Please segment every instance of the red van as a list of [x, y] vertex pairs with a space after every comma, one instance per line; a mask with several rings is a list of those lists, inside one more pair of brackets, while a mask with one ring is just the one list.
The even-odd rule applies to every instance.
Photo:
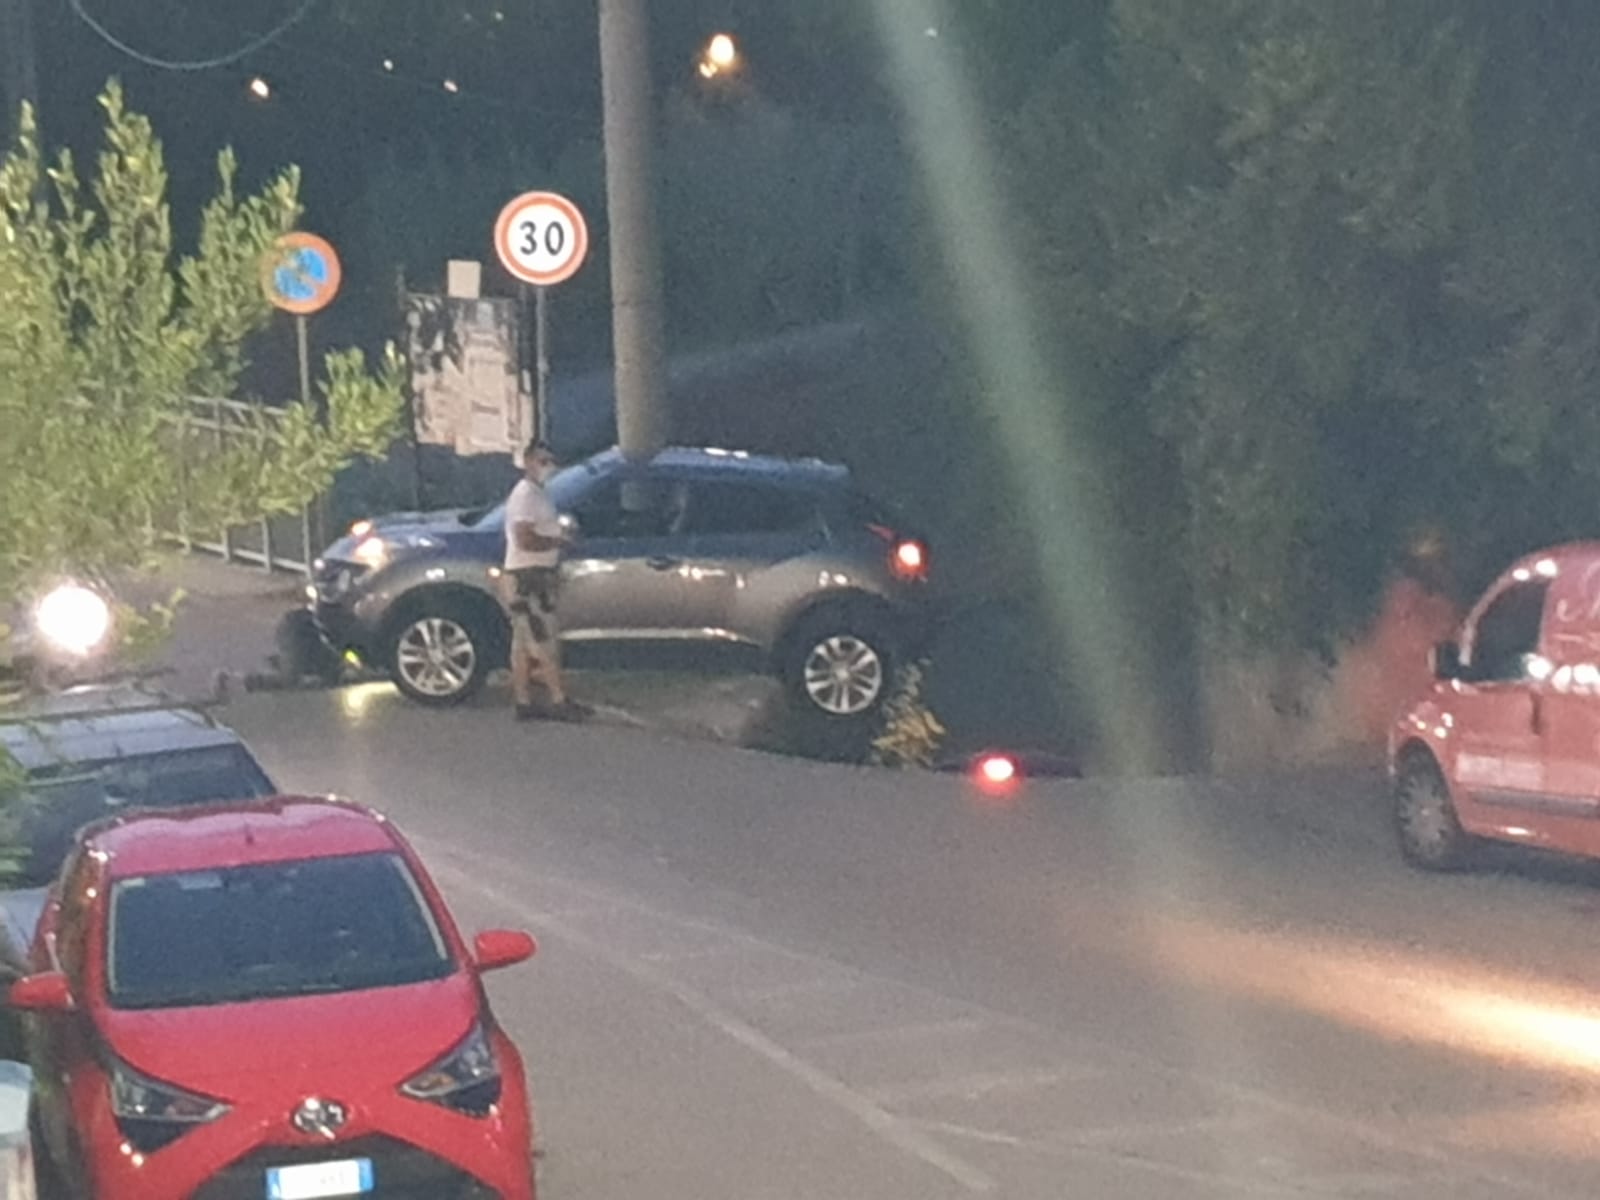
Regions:
[[1421, 866], [1442, 871], [1463, 865], [1480, 838], [1600, 858], [1600, 541], [1564, 545], [1520, 559], [1494, 584], [1468, 614], [1457, 640], [1435, 648], [1434, 680], [1426, 694], [1403, 714], [1391, 729], [1388, 755], [1399, 843], [1406, 858]]

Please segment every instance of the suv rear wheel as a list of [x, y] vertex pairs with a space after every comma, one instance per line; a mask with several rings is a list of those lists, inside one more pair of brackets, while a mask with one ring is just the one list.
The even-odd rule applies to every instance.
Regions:
[[780, 666], [782, 678], [794, 701], [806, 709], [835, 721], [858, 721], [874, 716], [887, 700], [891, 690], [896, 652], [888, 621], [863, 606], [833, 606], [803, 618], [787, 638]]
[[402, 693], [416, 702], [435, 708], [462, 704], [483, 689], [493, 666], [497, 639], [486, 608], [454, 600], [416, 606], [397, 622], [388, 644], [387, 661], [392, 678]]

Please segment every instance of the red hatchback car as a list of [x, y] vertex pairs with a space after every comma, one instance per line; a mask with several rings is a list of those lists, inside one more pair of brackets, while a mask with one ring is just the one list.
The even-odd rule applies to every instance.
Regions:
[[31, 975], [12, 986], [11, 1004], [30, 1013], [31, 1054], [39, 1088], [35, 1133], [45, 1170], [74, 1195], [121, 1200], [313, 1200], [346, 1196], [534, 1199], [531, 1111], [520, 1056], [489, 1010], [480, 973], [526, 960], [536, 949], [527, 933], [485, 932], [469, 950], [414, 851], [386, 819], [361, 807], [328, 800], [276, 799], [227, 808], [128, 815], [83, 832], [41, 919], [32, 950]]

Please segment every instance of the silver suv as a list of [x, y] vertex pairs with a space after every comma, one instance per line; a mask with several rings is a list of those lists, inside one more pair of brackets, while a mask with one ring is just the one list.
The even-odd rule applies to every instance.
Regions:
[[[565, 470], [547, 488], [576, 538], [562, 565], [561, 632], [565, 643], [681, 643], [755, 650], [804, 706], [834, 722], [872, 717], [888, 697], [896, 665], [926, 627], [929, 556], [927, 544], [853, 487], [847, 469], [813, 460], [786, 460], [710, 449], [672, 449], [643, 464], [632, 464], [613, 449]], [[506, 661], [510, 634], [497, 597], [504, 542], [503, 509], [403, 515], [360, 522], [318, 560], [309, 594], [317, 627], [335, 651], [386, 670], [407, 696], [429, 706], [461, 703], [481, 688], [491, 670]]]

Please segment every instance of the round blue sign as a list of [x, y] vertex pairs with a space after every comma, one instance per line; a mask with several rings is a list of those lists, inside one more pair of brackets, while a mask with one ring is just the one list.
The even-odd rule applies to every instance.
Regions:
[[315, 300], [332, 276], [327, 259], [314, 248], [300, 247], [291, 251], [275, 273], [274, 282], [278, 292], [284, 299], [297, 303], [305, 303]]
[[330, 304], [338, 292], [342, 279], [342, 269], [336, 250], [323, 239], [307, 233], [292, 233], [282, 238], [263, 264], [262, 283], [269, 299], [276, 307], [298, 315], [307, 315], [318, 311]]

